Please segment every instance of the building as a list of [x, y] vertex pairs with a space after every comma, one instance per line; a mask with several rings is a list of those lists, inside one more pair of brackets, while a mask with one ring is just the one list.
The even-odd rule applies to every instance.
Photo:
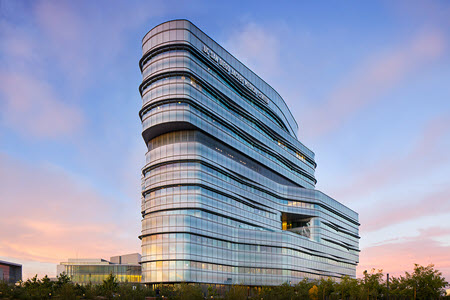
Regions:
[[13, 284], [17, 282], [22, 280], [22, 265], [5, 261], [0, 260], [0, 281], [4, 281]]
[[59, 275], [63, 272], [71, 278], [72, 282], [83, 285], [91, 283], [92, 284], [101, 284], [111, 273], [114, 274], [119, 282], [137, 283], [141, 283], [141, 267], [140, 263], [141, 259], [141, 255], [137, 253], [111, 257], [109, 261], [100, 258], [96, 259], [70, 259], [66, 262], [61, 262], [57, 267], [57, 275]]
[[143, 103], [139, 114], [143, 127], [142, 136], [148, 148], [145, 165], [142, 170], [142, 270], [143, 282], [148, 284], [190, 282], [221, 285], [242, 284], [250, 286], [277, 285], [287, 282], [294, 284], [306, 277], [312, 279], [327, 277], [355, 276], [359, 255], [358, 214], [330, 197], [315, 189], [315, 154], [297, 139], [298, 125], [281, 96], [270, 86], [189, 21], [175, 20], [158, 25], [147, 33], [142, 41], [143, 55], [140, 64], [143, 80], [139, 88]]

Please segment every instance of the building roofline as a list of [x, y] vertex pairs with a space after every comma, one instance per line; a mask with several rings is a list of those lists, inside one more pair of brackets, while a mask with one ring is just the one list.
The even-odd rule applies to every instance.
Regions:
[[[153, 27], [148, 31], [144, 35], [141, 41], [141, 45], [143, 45], [144, 40], [148, 33], [157, 27], [166, 23], [177, 21], [186, 21], [193, 25], [194, 26], [213, 41], [215, 43], [225, 51], [232, 57], [241, 64], [245, 67], [264, 83], [266, 84], [281, 98], [285, 105], [291, 117], [295, 124], [297, 131], [299, 130], [299, 126], [297, 121], [293, 115], [291, 111], [283, 97], [279, 94], [277, 90], [275, 89], [268, 83], [252, 70], [240, 60], [237, 58], [226, 49], [222, 46], [214, 39], [197, 26], [191, 21], [187, 19], [173, 19], [161, 23], [156, 25]], [[297, 137], [298, 132], [294, 132], [294, 128], [291, 128], [295, 138], [299, 140], [298, 135]], [[285, 115], [286, 120], [290, 128], [289, 119], [288, 121]]]
[[6, 261], [0, 260], [0, 264], [2, 264], [14, 266], [22, 267], [22, 264], [19, 264]]

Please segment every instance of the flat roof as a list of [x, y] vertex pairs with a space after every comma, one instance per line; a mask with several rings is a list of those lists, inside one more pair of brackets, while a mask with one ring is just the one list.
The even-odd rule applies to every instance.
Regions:
[[9, 262], [1, 260], [0, 259], [0, 264], [9, 265], [18, 267], [22, 267], [22, 265], [20, 264]]

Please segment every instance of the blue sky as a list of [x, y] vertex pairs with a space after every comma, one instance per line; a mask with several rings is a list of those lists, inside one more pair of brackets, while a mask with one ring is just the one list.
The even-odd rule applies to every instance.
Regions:
[[141, 39], [152, 27], [167, 20], [181, 18], [190, 20], [275, 88], [286, 101], [300, 126], [299, 139], [316, 153], [318, 188], [360, 213], [361, 231], [361, 262], [357, 272], [374, 267], [395, 274], [412, 269], [414, 263], [434, 263], [450, 279], [450, 154], [450, 4], [446, 1], [330, 1], [326, 2], [202, 1], [22, 1], [0, 0], [0, 208], [0, 259], [24, 263], [24, 278], [36, 274], [55, 275], [55, 264], [70, 257], [109, 257], [117, 254], [140, 251], [138, 236], [140, 232], [140, 169], [144, 161], [145, 146], [140, 135], [141, 128], [138, 113], [141, 102], [138, 89], [141, 78], [138, 65], [141, 54]]

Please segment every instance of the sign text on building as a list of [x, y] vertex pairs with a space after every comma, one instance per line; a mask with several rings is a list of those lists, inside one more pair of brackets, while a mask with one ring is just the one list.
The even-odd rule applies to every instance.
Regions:
[[251, 90], [256, 96], [262, 100], [267, 104], [268, 102], [268, 98], [255, 87], [247, 80], [235, 70], [226, 62], [222, 59], [214, 52], [206, 46], [204, 44], [203, 49], [203, 50], [207, 55], [208, 57], [214, 61], [231, 75], [239, 82], [247, 88]]

